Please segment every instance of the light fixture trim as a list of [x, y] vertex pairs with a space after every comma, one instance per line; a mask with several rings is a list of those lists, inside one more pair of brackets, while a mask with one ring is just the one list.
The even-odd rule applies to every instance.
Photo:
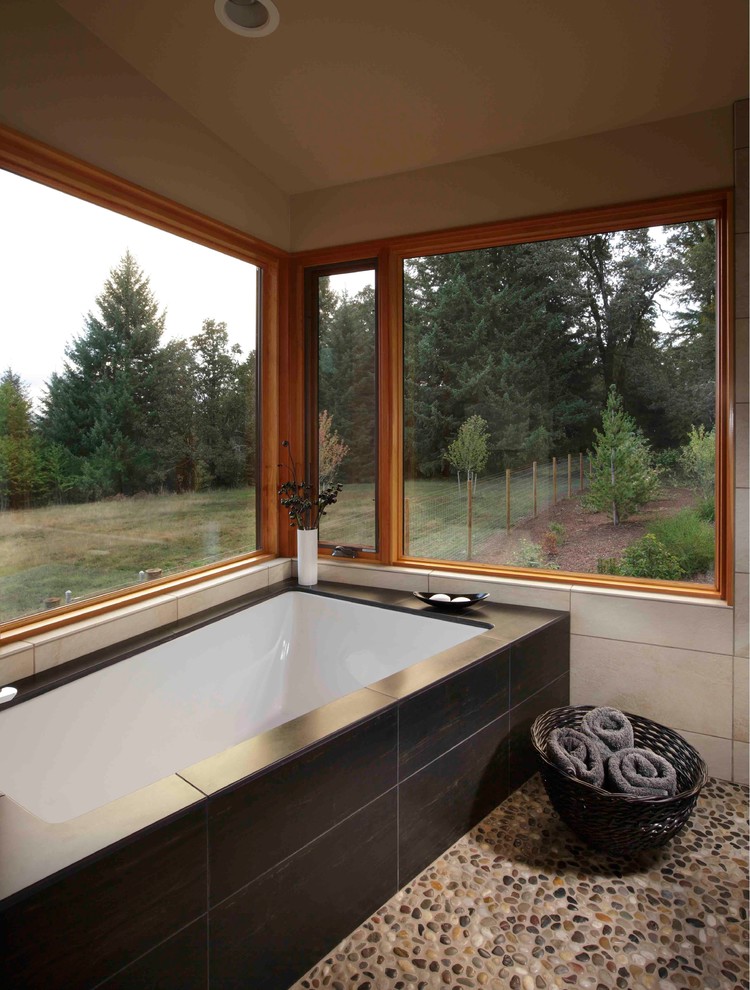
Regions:
[[255, 0], [266, 9], [268, 16], [265, 22], [257, 27], [247, 27], [237, 23], [231, 17], [228, 11], [232, 5], [231, 0], [215, 0], [215, 13], [221, 24], [234, 33], [246, 37], [258, 37], [265, 36], [271, 33], [277, 28], [280, 18], [279, 12], [273, 0]]

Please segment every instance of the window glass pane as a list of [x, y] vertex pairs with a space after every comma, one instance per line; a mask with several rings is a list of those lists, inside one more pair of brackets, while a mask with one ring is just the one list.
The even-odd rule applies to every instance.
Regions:
[[705, 583], [713, 584], [716, 375], [716, 231], [712, 220], [409, 259], [404, 262], [404, 537], [406, 554], [414, 557]]
[[0, 306], [3, 331], [0, 362], [0, 622], [77, 600], [238, 555], [256, 549], [256, 351], [257, 269], [248, 264], [12, 174], [0, 170], [3, 290]]
[[318, 461], [321, 486], [342, 483], [343, 489], [336, 504], [329, 509], [320, 526], [320, 540], [324, 542], [374, 548], [376, 544], [376, 437], [377, 415], [376, 376], [376, 321], [375, 270], [341, 273], [318, 277]]

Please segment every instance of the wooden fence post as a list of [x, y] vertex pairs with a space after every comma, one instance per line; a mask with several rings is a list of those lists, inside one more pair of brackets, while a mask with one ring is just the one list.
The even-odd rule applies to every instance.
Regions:
[[471, 560], [472, 552], [472, 482], [471, 478], [468, 478], [467, 483], [467, 497], [468, 501], [467, 508], [468, 544], [467, 551], [467, 559]]
[[568, 454], [568, 491], [567, 493], [569, 499], [572, 494], [572, 454]]
[[511, 469], [506, 469], [506, 533], [509, 533], [511, 528]]
[[557, 498], [557, 458], [553, 456], [552, 460], [553, 476], [553, 504], [556, 504]]
[[404, 518], [403, 522], [404, 532], [404, 552], [408, 554], [410, 545], [410, 497], [404, 497]]
[[583, 453], [579, 451], [579, 493], [584, 491], [584, 468]]
[[538, 469], [537, 461], [533, 461], [532, 468], [533, 503], [533, 516], [536, 517], [537, 513], [537, 467]]

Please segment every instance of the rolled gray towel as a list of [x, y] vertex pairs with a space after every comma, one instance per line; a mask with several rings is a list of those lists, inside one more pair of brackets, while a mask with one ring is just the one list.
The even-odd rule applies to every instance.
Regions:
[[596, 786], [603, 786], [605, 771], [603, 759], [594, 741], [576, 729], [568, 728], [557, 728], [550, 733], [547, 743], [547, 755], [554, 764], [566, 773]]
[[580, 727], [581, 732], [595, 740], [602, 755], [605, 760], [614, 753], [634, 746], [634, 737], [632, 725], [625, 715], [619, 710], [610, 707], [603, 706], [591, 710], [584, 715]]
[[642, 798], [656, 798], [672, 796], [677, 793], [677, 778], [675, 769], [667, 759], [648, 749], [631, 747], [614, 754], [606, 761], [607, 784], [610, 790]]

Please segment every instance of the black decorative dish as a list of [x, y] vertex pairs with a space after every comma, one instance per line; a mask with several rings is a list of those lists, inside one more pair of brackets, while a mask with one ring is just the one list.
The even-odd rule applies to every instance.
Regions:
[[441, 593], [413, 592], [415, 597], [437, 609], [451, 611], [462, 611], [483, 601], [488, 598], [489, 592], [473, 593], [463, 593], [453, 594]]

